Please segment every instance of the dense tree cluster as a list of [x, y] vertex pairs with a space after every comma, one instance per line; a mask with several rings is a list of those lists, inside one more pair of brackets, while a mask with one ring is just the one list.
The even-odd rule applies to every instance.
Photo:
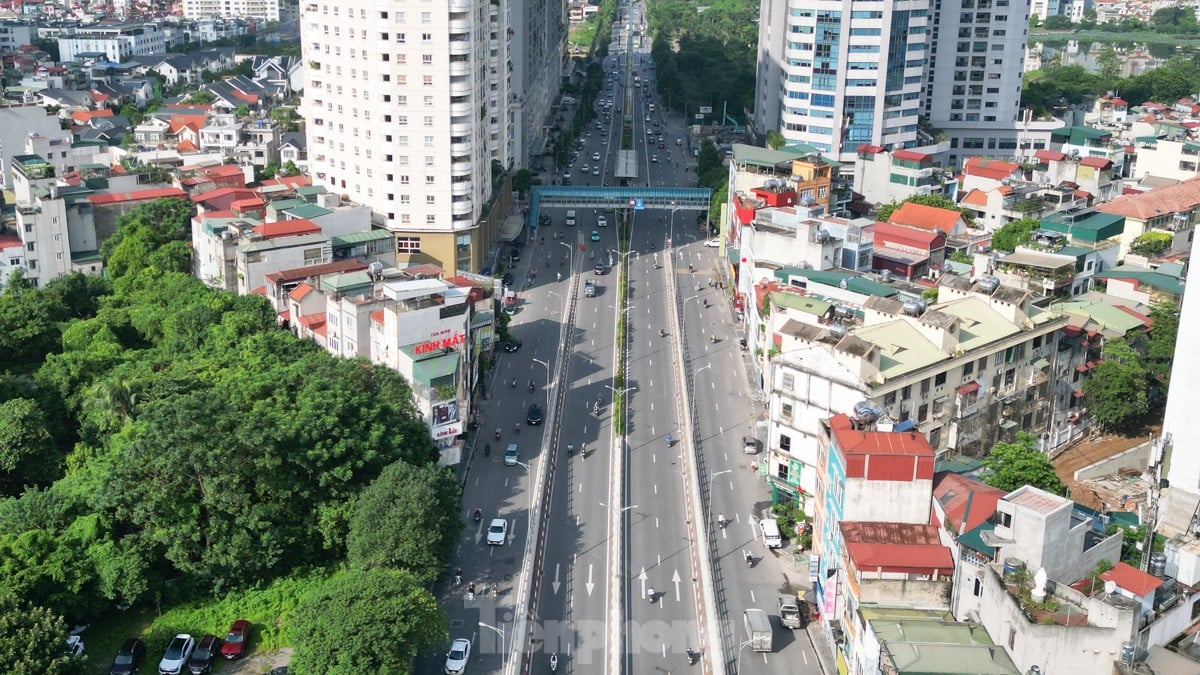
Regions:
[[1016, 442], [1012, 443], [1002, 441], [995, 444], [983, 460], [984, 468], [983, 480], [989, 485], [1010, 492], [1028, 484], [1055, 494], [1065, 494], [1065, 487], [1057, 475], [1046, 454], [1038, 450], [1035, 437], [1027, 433], [1020, 433]]
[[1134, 431], [1147, 421], [1147, 415], [1165, 399], [1170, 380], [1171, 365], [1174, 357], [1179, 321], [1179, 307], [1172, 303], [1159, 303], [1152, 306], [1149, 315], [1151, 322], [1151, 332], [1134, 344], [1124, 339], [1116, 338], [1106, 340], [1102, 353], [1103, 357], [1082, 387], [1089, 412], [1106, 428], [1118, 431]]
[[[121, 219], [117, 235], [102, 248], [113, 282], [79, 276], [61, 278], [38, 290], [14, 275], [0, 300], [0, 468], [0, 602], [40, 606], [26, 611], [52, 634], [42, 636], [61, 655], [65, 633], [37, 612], [88, 622], [117, 606], [199, 599], [311, 568], [343, 564], [351, 533], [357, 556], [370, 566], [403, 569], [404, 579], [389, 577], [400, 590], [428, 581], [443, 567], [458, 529], [458, 484], [436, 464], [437, 453], [414, 410], [409, 384], [396, 373], [360, 360], [338, 359], [278, 328], [273, 311], [263, 299], [213, 291], [188, 275], [188, 203], [167, 199], [141, 207]], [[426, 591], [416, 588], [399, 594], [428, 617]]]
[[[1170, 103], [1195, 93], [1200, 87], [1200, 63], [1189, 57], [1173, 57], [1161, 66], [1143, 74], [1127, 78], [1117, 77], [1110, 65], [1104, 74], [1090, 72], [1081, 66], [1053, 66], [1026, 75], [1022, 91], [1022, 105], [1034, 110], [1037, 115], [1052, 114], [1070, 105], [1077, 105], [1109, 92], [1116, 92], [1133, 106], [1147, 102]], [[1100, 63], [1104, 70], [1104, 58]]]

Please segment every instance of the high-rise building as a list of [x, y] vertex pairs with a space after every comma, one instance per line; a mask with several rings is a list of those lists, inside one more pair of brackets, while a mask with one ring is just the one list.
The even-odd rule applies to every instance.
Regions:
[[761, 131], [779, 130], [790, 143], [810, 144], [836, 160], [853, 162], [857, 148], [863, 144], [911, 146], [916, 144], [928, 45], [929, 0], [903, 0], [885, 3], [872, 0], [787, 0], [761, 3], [755, 111], [755, 124]]
[[[887, 148], [929, 147], [941, 142], [939, 163], [954, 167], [971, 155], [1017, 156], [1024, 140], [1032, 139], [1046, 123], [1026, 123], [1020, 110], [1021, 76], [1029, 13], [1029, 0], [917, 0], [883, 3], [872, 0], [785, 0], [761, 4], [755, 124], [762, 131], [779, 130], [789, 142], [814, 145], [840, 161], [854, 163], [856, 150], [864, 143]], [[918, 130], [918, 116], [928, 121], [926, 128]]]
[[505, 0], [451, 0], [435, 3], [305, 0], [301, 6], [302, 49], [306, 75], [301, 111], [306, 120], [309, 165], [314, 183], [372, 208], [374, 223], [396, 233], [401, 261], [438, 261], [449, 273], [476, 268], [491, 241], [479, 228], [500, 185], [493, 180], [493, 165], [514, 169], [525, 161], [525, 148], [536, 144], [558, 88], [562, 49], [562, 7], [545, 0], [517, 8]]
[[183, 0], [182, 9], [184, 18], [194, 20], [218, 18], [245, 18], [263, 21], [281, 21], [281, 0]]

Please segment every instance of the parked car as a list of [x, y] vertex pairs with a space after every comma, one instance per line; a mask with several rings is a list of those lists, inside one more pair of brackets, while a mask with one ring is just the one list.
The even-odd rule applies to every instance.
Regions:
[[453, 641], [447, 654], [444, 669], [448, 675], [459, 675], [464, 673], [469, 660], [471, 649], [471, 642], [466, 639], [460, 638]]
[[507, 535], [507, 521], [503, 519], [497, 518], [492, 520], [489, 526], [486, 540], [488, 545], [504, 545]]
[[187, 662], [188, 671], [193, 675], [204, 675], [211, 670], [213, 662], [219, 654], [220, 646], [220, 639], [214, 635], [209, 634], [202, 637]]
[[251, 632], [250, 624], [247, 620], [239, 619], [232, 624], [228, 632], [224, 643], [221, 648], [221, 655], [227, 659], [234, 659], [242, 657], [245, 653]]
[[169, 644], [158, 666], [159, 675], [178, 675], [182, 673], [188, 660], [195, 648], [195, 641], [190, 634], [181, 633], [176, 635]]
[[109, 671], [110, 675], [132, 675], [141, 666], [145, 658], [146, 647], [143, 641], [137, 638], [128, 638], [120, 647], [113, 660]]
[[718, 238], [713, 238], [705, 242], [706, 247], [716, 248], [720, 246], [720, 242]]

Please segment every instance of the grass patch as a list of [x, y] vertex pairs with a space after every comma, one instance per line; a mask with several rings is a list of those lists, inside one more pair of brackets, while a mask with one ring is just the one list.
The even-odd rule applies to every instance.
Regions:
[[[232, 592], [221, 598], [189, 603], [167, 609], [157, 616], [152, 608], [114, 614], [102, 623], [93, 624], [84, 636], [89, 658], [89, 673], [107, 673], [112, 657], [126, 638], [140, 636], [147, 645], [147, 660], [143, 670], [152, 670], [172, 637], [178, 633], [189, 633], [199, 640], [205, 633], [223, 637], [233, 620], [248, 619], [253, 627], [247, 654], [288, 646], [285, 630], [286, 618], [304, 594], [324, 581], [330, 572], [322, 570], [309, 575], [281, 578], [262, 588]], [[219, 664], [213, 670], [222, 671]]]

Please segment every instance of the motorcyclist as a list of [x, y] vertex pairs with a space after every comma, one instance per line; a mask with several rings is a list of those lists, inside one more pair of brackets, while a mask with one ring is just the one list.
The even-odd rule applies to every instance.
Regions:
[[647, 598], [649, 602], [653, 603], [655, 596], [655, 590], [652, 588], [647, 588]]
[[533, 392], [535, 388], [535, 384], [531, 379], [528, 384], [528, 388], [530, 392]]
[[672, 434], [668, 433], [666, 436], [666, 440], [668, 444], [668, 446], [672, 445], [674, 440]]
[[477, 522], [481, 520], [482, 513], [480, 508], [475, 508], [473, 512], [473, 520]]
[[723, 514], [718, 514], [717, 520], [719, 527], [724, 528], [726, 524], [726, 520]]
[[520, 430], [520, 423], [518, 422], [519, 423], [514, 423], [514, 433], [515, 433], [519, 434]]

